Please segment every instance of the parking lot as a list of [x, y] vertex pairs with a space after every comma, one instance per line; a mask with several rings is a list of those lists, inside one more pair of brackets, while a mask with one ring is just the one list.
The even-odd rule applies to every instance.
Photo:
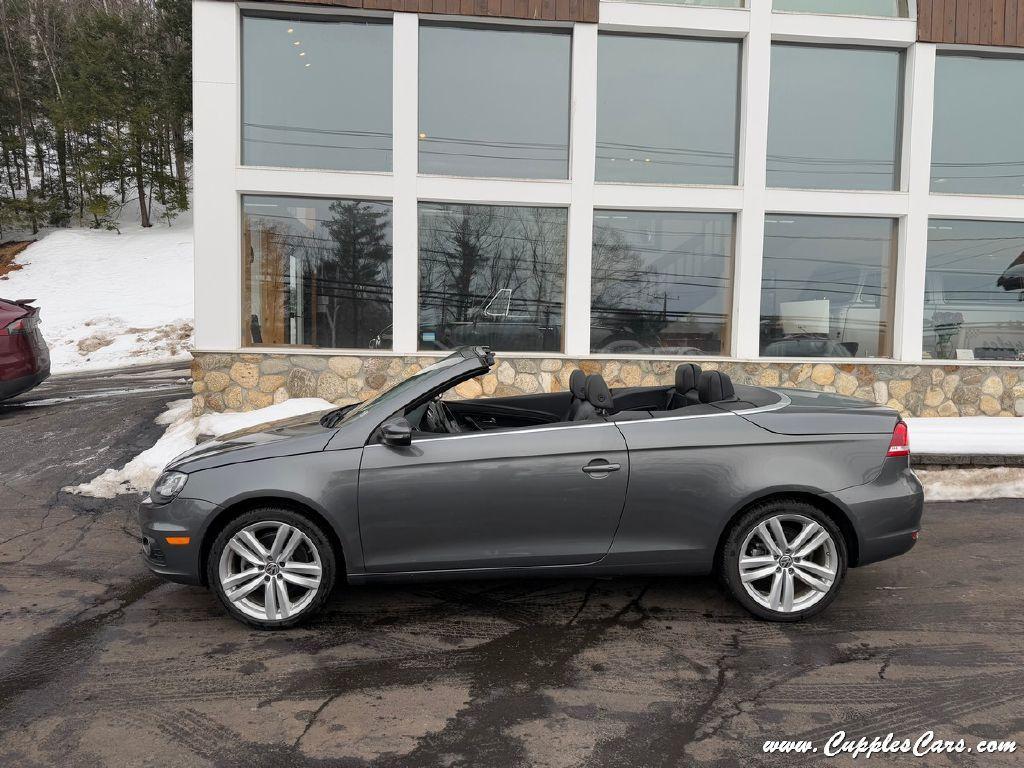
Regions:
[[[770, 739], [810, 740], [819, 747], [838, 729], [851, 736], [916, 736], [931, 728], [941, 739], [1024, 739], [1024, 504], [1017, 500], [927, 505], [922, 540], [908, 556], [850, 572], [844, 591], [824, 616], [799, 625], [769, 625], [749, 618], [708, 579], [537, 580], [429, 584], [395, 587], [340, 587], [316, 621], [293, 631], [263, 634], [234, 623], [205, 590], [163, 583], [147, 573], [139, 557], [132, 495], [105, 500], [69, 496], [58, 489], [122, 464], [155, 441], [161, 429], [152, 422], [168, 401], [187, 396], [183, 369], [153, 368], [131, 373], [56, 379], [15, 403], [0, 406], [0, 766], [282, 766], [308, 764], [331, 766], [728, 766], [848, 763], [850, 757], [764, 755], [761, 744]], [[1020, 765], [1021, 746], [1014, 755], [952, 754], [900, 761], [917, 765]]]

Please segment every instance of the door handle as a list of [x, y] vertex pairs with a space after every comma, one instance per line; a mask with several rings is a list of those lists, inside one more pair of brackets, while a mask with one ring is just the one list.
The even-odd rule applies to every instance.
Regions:
[[610, 472], [617, 471], [621, 468], [619, 464], [603, 463], [593, 463], [582, 467], [582, 472], [589, 474], [605, 474]]

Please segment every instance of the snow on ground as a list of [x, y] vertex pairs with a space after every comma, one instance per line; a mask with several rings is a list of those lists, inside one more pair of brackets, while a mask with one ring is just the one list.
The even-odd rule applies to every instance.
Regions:
[[41, 328], [51, 352], [51, 370], [55, 373], [75, 370], [105, 368], [188, 358], [187, 346], [191, 343], [193, 320], [193, 242], [191, 216], [183, 215], [170, 227], [158, 223], [146, 230], [135, 224], [121, 224], [122, 233], [83, 229], [55, 229], [17, 256], [14, 262], [23, 266], [0, 280], [0, 297], [12, 299], [34, 298], [41, 312]]
[[920, 455], [928, 454], [975, 455], [1015, 455], [1024, 454], [1024, 418], [1007, 418], [981, 416], [970, 417], [907, 418], [912, 453]]
[[997, 498], [1024, 498], [1024, 469], [1016, 467], [996, 467], [992, 468], [980, 468], [933, 470], [918, 470], [917, 474], [925, 488], [925, 501], [960, 501]]
[[337, 408], [331, 402], [318, 398], [295, 398], [258, 410], [236, 413], [208, 413], [198, 417], [192, 416], [190, 399], [171, 401], [166, 411], [156, 418], [156, 423], [169, 426], [156, 444], [137, 456], [120, 469], [109, 469], [89, 482], [76, 486], [64, 487], [63, 491], [100, 498], [113, 498], [116, 494], [148, 492], [161, 471], [171, 460], [195, 446], [200, 435], [219, 436], [258, 425], [291, 417]]

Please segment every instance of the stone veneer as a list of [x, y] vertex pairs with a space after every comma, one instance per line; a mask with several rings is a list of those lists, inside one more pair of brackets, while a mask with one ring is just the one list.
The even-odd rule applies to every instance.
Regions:
[[[696, 360], [706, 370], [718, 369], [728, 374], [736, 383], [800, 388], [840, 393], [891, 406], [906, 416], [957, 416], [961, 415], [1024, 416], [1024, 367], [885, 363], [863, 364], [708, 361]], [[193, 352], [193, 410], [197, 415], [209, 411], [242, 411], [260, 408], [295, 397], [319, 397], [341, 405], [369, 398], [439, 358], [414, 356], [339, 356], [290, 354]], [[601, 372], [610, 387], [670, 385], [679, 361], [499, 357], [490, 373], [457, 386], [456, 396], [464, 398], [511, 395], [566, 390], [570, 371], [578, 367], [588, 373]]]

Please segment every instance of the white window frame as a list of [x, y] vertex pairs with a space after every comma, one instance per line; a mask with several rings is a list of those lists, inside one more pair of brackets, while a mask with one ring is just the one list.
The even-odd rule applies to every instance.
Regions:
[[[418, 201], [564, 207], [568, 209], [564, 355], [576, 358], [611, 356], [590, 353], [591, 252], [594, 208], [734, 213], [736, 220], [730, 348], [727, 359], [742, 361], [950, 363], [922, 360], [923, 300], [929, 218], [1024, 221], [1024, 197], [941, 194], [929, 191], [936, 52], [966, 48], [916, 42], [916, 20], [773, 12], [768, 0], [754, 0], [742, 9], [602, 0], [599, 24], [541, 24], [572, 27], [569, 178], [565, 180], [466, 178], [418, 174], [418, 14], [366, 12], [332, 7], [196, 0], [193, 4], [194, 53], [195, 259], [196, 348], [203, 351], [241, 351], [241, 194], [279, 194], [392, 200], [393, 208], [394, 350], [301, 350], [301, 354], [431, 354], [418, 351], [418, 266], [417, 207]], [[365, 173], [242, 166], [240, 162], [240, 14], [249, 9], [391, 18], [393, 33], [393, 171]], [[595, 182], [597, 91], [597, 41], [599, 31], [743, 39], [737, 186], [663, 185]], [[770, 189], [765, 186], [771, 53], [773, 41], [904, 49], [904, 103], [898, 192]], [[892, 359], [762, 358], [758, 351], [765, 214], [888, 216], [898, 222]], [[438, 15], [432, 21], [510, 26], [532, 22]], [[1004, 361], [956, 361], [961, 365], [1015, 365]], [[296, 352], [293, 347], [260, 347], [258, 351]], [[968, 46], [965, 50], [999, 52], [999, 48]], [[557, 353], [515, 353], [519, 356], [552, 356]], [[672, 356], [642, 355], [653, 360]]]

